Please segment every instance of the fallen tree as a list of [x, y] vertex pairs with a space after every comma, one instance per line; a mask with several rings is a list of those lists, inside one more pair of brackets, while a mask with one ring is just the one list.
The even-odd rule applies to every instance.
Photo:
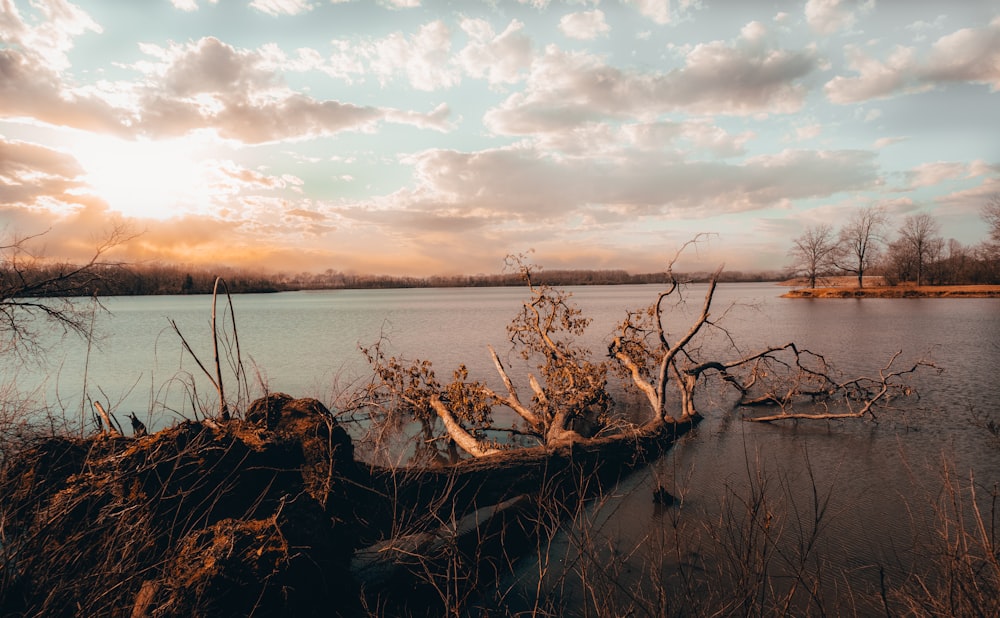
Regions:
[[[441, 381], [430, 362], [387, 355], [382, 340], [363, 350], [376, 375], [368, 394], [376, 431], [412, 420], [420, 424], [425, 461], [444, 460], [449, 449], [473, 458], [487, 458], [495, 467], [503, 459], [534, 457], [533, 451], [548, 452], [571, 444], [583, 449], [636, 449], [641, 441], [676, 435], [676, 427], [700, 420], [696, 394], [701, 386], [715, 380], [738, 391], [735, 406], [750, 410], [763, 406], [776, 406], [780, 413], [762, 416], [744, 415], [750, 421], [875, 417], [876, 411], [897, 396], [910, 394], [903, 377], [931, 363], [919, 360], [904, 368], [893, 368], [901, 353], [895, 353], [875, 377], [839, 378], [824, 357], [790, 342], [744, 353], [712, 313], [720, 269], [711, 276], [699, 311], [688, 324], [670, 324], [669, 318], [684, 296], [685, 287], [671, 272], [677, 256], [667, 266], [667, 286], [648, 307], [627, 311], [602, 359], [578, 343], [590, 323], [566, 291], [534, 283], [535, 267], [520, 256], [507, 258], [524, 279], [530, 296], [507, 329], [514, 352], [535, 368], [526, 377], [530, 398], [525, 398], [492, 345], [486, 346], [504, 388], [500, 393], [481, 380], [472, 380], [464, 364], [453, 371], [451, 381]], [[639, 393], [646, 406], [646, 419], [628, 422], [615, 412], [609, 377], [618, 376], [623, 387]], [[730, 345], [710, 357], [702, 338], [707, 330], [720, 334]], [[500, 409], [512, 412], [518, 423], [502, 425], [494, 421]]]

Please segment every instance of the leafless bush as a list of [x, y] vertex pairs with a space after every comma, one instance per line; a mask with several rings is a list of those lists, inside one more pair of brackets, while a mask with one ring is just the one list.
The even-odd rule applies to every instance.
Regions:
[[949, 463], [943, 462], [942, 467], [942, 482], [940, 494], [933, 503], [934, 527], [930, 535], [915, 540], [921, 558], [911, 577], [891, 595], [909, 614], [917, 616], [1000, 616], [1000, 549], [997, 526], [1000, 521], [998, 506], [1000, 492], [996, 484], [991, 487], [980, 486], [972, 473], [964, 480]]

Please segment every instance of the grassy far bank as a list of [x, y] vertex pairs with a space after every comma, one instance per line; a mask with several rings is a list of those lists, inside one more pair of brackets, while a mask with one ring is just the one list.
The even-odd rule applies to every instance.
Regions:
[[862, 288], [854, 287], [828, 287], [806, 288], [792, 290], [782, 295], [783, 298], [1000, 298], [1000, 285], [961, 285], [927, 286], [899, 285], [897, 286], [875, 286]]

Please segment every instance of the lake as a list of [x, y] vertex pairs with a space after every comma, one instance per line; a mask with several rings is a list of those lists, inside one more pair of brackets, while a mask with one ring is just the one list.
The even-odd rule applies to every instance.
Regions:
[[[874, 374], [899, 350], [901, 365], [922, 357], [934, 361], [944, 372], [925, 371], [912, 377], [917, 395], [898, 401], [875, 422], [863, 420], [759, 424], [742, 422], [729, 392], [706, 392], [700, 406], [707, 419], [658, 463], [634, 475], [587, 516], [592, 531], [605, 539], [607, 569], [619, 583], [650, 576], [631, 566], [672, 554], [664, 570], [688, 563], [718, 540], [699, 522], [717, 521], [716, 531], [734, 525], [732, 504], [744, 502], [760, 487], [776, 501], [773, 516], [784, 523], [785, 543], [802, 545], [815, 494], [829, 502], [812, 550], [822, 559], [813, 568], [836, 573], [823, 593], [841, 598], [844, 587], [871, 595], [882, 577], [898, 584], [922, 558], [921, 540], [932, 532], [934, 507], [942, 497], [942, 471], [947, 468], [966, 484], [974, 476], [978, 496], [987, 507], [1000, 477], [1000, 451], [975, 419], [996, 412], [1000, 393], [1000, 302], [995, 299], [782, 299], [784, 288], [771, 284], [727, 284], [719, 287], [713, 310], [743, 351], [790, 340], [823, 355], [846, 376]], [[240, 348], [252, 381], [274, 391], [333, 402], [338, 391], [369, 375], [359, 348], [385, 337], [392, 352], [433, 361], [440, 375], [447, 376], [458, 363], [466, 363], [472, 378], [483, 378], [500, 389], [486, 346], [492, 343], [507, 364], [517, 367], [518, 357], [511, 353], [505, 327], [528, 295], [521, 287], [297, 292], [233, 297]], [[91, 349], [74, 337], [52, 338], [46, 367], [5, 366], [0, 378], [73, 419], [80, 419], [84, 394], [105, 401], [121, 418], [133, 411], [151, 427], [161, 427], [194, 415], [190, 384], [209, 407], [213, 391], [167, 321], [172, 318], [204, 362], [211, 360], [210, 296], [115, 297], [105, 300], [110, 313], [96, 315], [97, 344]], [[655, 301], [658, 286], [570, 287], [574, 299], [593, 322], [585, 339], [598, 356], [605, 352], [609, 333], [625, 311]], [[688, 288], [686, 305], [677, 309], [673, 331], [684, 331], [701, 304], [704, 285]], [[663, 509], [650, 499], [657, 484], [682, 498], [681, 508]], [[704, 545], [687, 556], [667, 551], [682, 533]], [[538, 562], [522, 570], [512, 586], [533, 589]], [[580, 553], [568, 536], [549, 550]], [[717, 332], [705, 345], [724, 349], [726, 340]]]

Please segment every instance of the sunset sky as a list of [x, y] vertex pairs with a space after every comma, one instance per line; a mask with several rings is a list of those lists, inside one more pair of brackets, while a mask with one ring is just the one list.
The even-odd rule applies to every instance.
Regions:
[[81, 257], [117, 221], [140, 233], [123, 251], [128, 260], [259, 267], [284, 272], [336, 270], [359, 273], [420, 275], [499, 272], [504, 254], [535, 250], [535, 259], [549, 268], [624, 268], [634, 272], [658, 271], [677, 246], [701, 231], [717, 234], [687, 265], [752, 270], [785, 267], [791, 240], [813, 223], [841, 224], [856, 207], [884, 204], [896, 228], [907, 214], [929, 212], [940, 222], [943, 236], [971, 245], [987, 238], [979, 207], [1000, 188], [1000, 6], [996, 1], [784, 0], [492, 0], [167, 0], [125, 1], [0, 0], [0, 238], [45, 232], [44, 251], [51, 256]]

